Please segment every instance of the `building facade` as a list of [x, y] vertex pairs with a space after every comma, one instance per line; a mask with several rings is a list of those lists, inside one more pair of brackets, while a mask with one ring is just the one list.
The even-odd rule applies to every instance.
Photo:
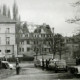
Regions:
[[68, 57], [70, 60], [70, 58], [74, 58], [74, 54], [76, 58], [77, 55], [76, 52], [78, 52], [79, 48], [79, 44], [74, 42], [73, 43], [73, 38], [71, 37], [67, 37], [63, 38], [65, 39], [65, 44], [68, 49], [67, 48], [66, 57]]
[[4, 57], [8, 58], [13, 56], [17, 56], [17, 48], [16, 41], [15, 38], [16, 40], [15, 35], [16, 37], [15, 30], [15, 26], [16, 22], [15, 21], [10, 19], [7, 17], [0, 14], [0, 54], [1, 52], [4, 56]]
[[30, 56], [37, 55], [42, 55], [43, 54], [44, 55], [52, 53], [51, 47], [52, 43], [51, 41], [53, 38], [53, 34], [50, 29], [49, 31], [46, 27], [47, 26], [43, 26], [43, 25], [39, 27], [35, 29], [36, 30], [32, 33], [29, 32], [24, 34], [25, 33], [21, 33], [21, 36], [19, 46], [19, 54], [22, 55], [26, 55]]

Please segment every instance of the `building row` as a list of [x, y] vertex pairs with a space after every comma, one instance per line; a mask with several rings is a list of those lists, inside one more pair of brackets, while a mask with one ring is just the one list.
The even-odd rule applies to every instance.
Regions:
[[[50, 46], [54, 44], [52, 44], [53, 38], [53, 32], [49, 26], [49, 25], [44, 24], [42, 25], [37, 25], [39, 26], [35, 28], [37, 29], [34, 30], [34, 32], [30, 32], [22, 33], [24, 32], [20, 29], [21, 34], [20, 32], [19, 48], [19, 55], [25, 55], [30, 56], [37, 55], [48, 54], [52, 53], [52, 49], [50, 48], [53, 46]], [[51, 40], [52, 38], [52, 42]]]
[[35, 27], [37, 28], [33, 31], [35, 32], [27, 32], [23, 33], [25, 32], [21, 29], [23, 28], [19, 29], [19, 33], [17, 34], [19, 34], [18, 45], [16, 42], [16, 38], [18, 38], [18, 36], [16, 34], [16, 21], [9, 18], [0, 14], [0, 57], [4, 57], [3, 56], [8, 58], [10, 57], [14, 57], [12, 56], [19, 57], [17, 56], [22, 57], [24, 55], [29, 55], [42, 54], [44, 51], [44, 54], [50, 53], [51, 51], [51, 47], [50, 49], [51, 42], [48, 40], [53, 37], [53, 33], [52, 33], [50, 28], [49, 25], [43, 24], [44, 25], [39, 25], [39, 27]]
[[[7, 57], [7, 58], [15, 56], [13, 57], [22, 57], [26, 55], [27, 56], [42, 55], [51, 54], [53, 53], [54, 37], [54, 29], [51, 29], [49, 25], [45, 24], [39, 25], [35, 25], [35, 29], [33, 32], [29, 32], [28, 30], [24, 31], [25, 30], [25, 27], [24, 30], [23, 30], [22, 26], [19, 30], [18, 29], [19, 33], [18, 32], [19, 36], [16, 35], [16, 21], [9, 18], [0, 14], [0, 57]], [[67, 52], [66, 52], [68, 57], [73, 55], [73, 52], [76, 52], [79, 48], [79, 44], [77, 43], [73, 43], [72, 39], [68, 37], [64, 37], [64, 40], [67, 47], [69, 48]], [[18, 39], [18, 43], [17, 45], [16, 38], [20, 38]], [[33, 24], [32, 27], [32, 28], [28, 27], [33, 30], [33, 25], [34, 26]], [[31, 25], [27, 25], [27, 26], [31, 26]]]

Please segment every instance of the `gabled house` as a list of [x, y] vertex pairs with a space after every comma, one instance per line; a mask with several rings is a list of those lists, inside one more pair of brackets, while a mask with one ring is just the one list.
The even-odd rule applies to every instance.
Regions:
[[19, 50], [20, 56], [22, 54], [23, 55], [27, 55], [32, 56], [36, 54], [36, 53], [40, 55], [41, 54], [48, 54], [52, 53], [51, 50], [51, 45], [50, 47], [51, 41], [50, 43], [50, 38], [53, 38], [53, 33], [51, 31], [51, 27], [50, 29], [49, 25], [44, 25], [46, 26], [42, 25], [40, 25], [33, 31], [35, 32], [29, 33], [31, 32], [22, 33], [22, 38], [21, 36], [19, 46]]

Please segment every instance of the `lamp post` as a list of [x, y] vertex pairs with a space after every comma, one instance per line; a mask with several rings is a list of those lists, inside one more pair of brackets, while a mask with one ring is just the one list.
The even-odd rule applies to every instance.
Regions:
[[5, 31], [5, 49], [6, 47], [5, 52], [5, 57], [7, 61], [7, 31]]
[[55, 54], [54, 45], [55, 41], [54, 43], [54, 28], [52, 28], [53, 33], [52, 33], [53, 35], [52, 39], [53, 37], [52, 42], [52, 47], [53, 45], [52, 50], [53, 54], [52, 58], [54, 59]]

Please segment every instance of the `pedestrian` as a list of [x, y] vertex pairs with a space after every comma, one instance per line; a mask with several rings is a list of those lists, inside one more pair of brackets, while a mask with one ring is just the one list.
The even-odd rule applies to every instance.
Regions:
[[2, 66], [1, 60], [0, 58], [0, 70]]
[[20, 71], [20, 67], [18, 63], [16, 66], [16, 74], [19, 75]]
[[48, 60], [46, 58], [46, 71], [48, 68]]
[[76, 65], [78, 65], [78, 57], [76, 57]]
[[42, 59], [42, 68], [44, 71], [44, 59]]
[[20, 71], [19, 60], [20, 59], [16, 58], [16, 74], [19, 75]]
[[16, 58], [16, 65], [19, 64], [19, 60], [20, 59]]
[[80, 56], [78, 62], [80, 66]]

